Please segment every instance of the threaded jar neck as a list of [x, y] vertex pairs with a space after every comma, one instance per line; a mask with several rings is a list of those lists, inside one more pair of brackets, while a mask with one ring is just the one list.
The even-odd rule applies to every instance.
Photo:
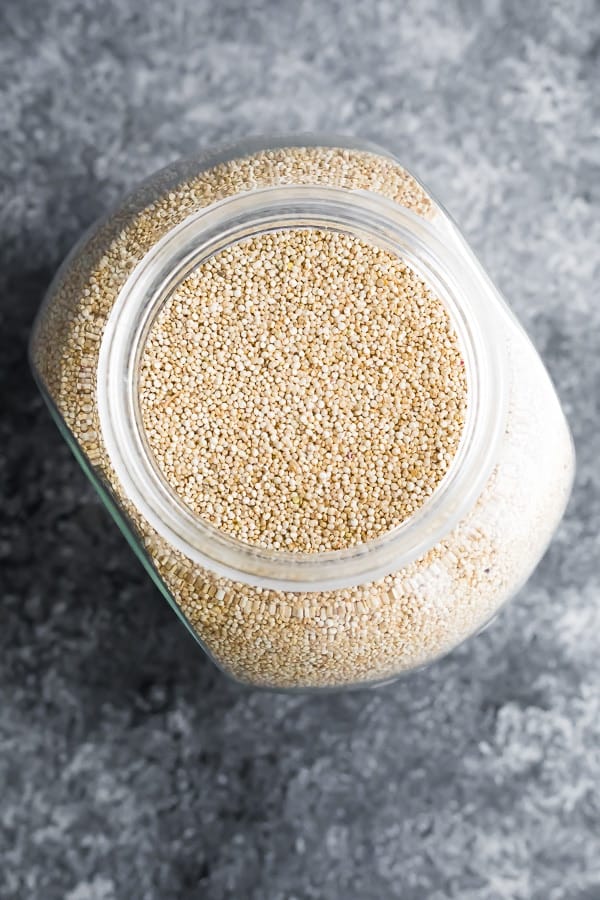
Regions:
[[[317, 591], [350, 587], [377, 579], [405, 567], [443, 538], [472, 507], [492, 468], [504, 424], [507, 377], [503, 349], [494, 332], [493, 305], [486, 296], [492, 289], [469, 254], [457, 243], [450, 248], [431, 223], [387, 199], [374, 193], [327, 186], [296, 185], [265, 188], [227, 198], [193, 215], [167, 233], [143, 258], [123, 287], [109, 317], [103, 337], [98, 370], [98, 405], [103, 440], [124, 492], [159, 535], [199, 565], [238, 582], [285, 591]], [[196, 266], [230, 245], [263, 232], [288, 228], [315, 228], [342, 231], [393, 253], [409, 265], [444, 303], [457, 334], [465, 362], [468, 387], [466, 419], [459, 448], [441, 484], [412, 517], [374, 541], [322, 554], [270, 550], [241, 542], [194, 515], [161, 474], [147, 442], [140, 409], [138, 385], [141, 358], [152, 323], [163, 303]]]

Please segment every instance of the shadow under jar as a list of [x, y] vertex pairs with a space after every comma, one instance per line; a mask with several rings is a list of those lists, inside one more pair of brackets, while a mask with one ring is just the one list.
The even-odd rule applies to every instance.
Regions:
[[208, 654], [227, 673], [246, 684], [283, 689], [334, 688], [381, 682], [431, 662], [482, 628], [531, 573], [546, 547], [565, 507], [573, 476], [572, 441], [551, 382], [537, 353], [445, 212], [426, 189], [388, 152], [370, 144], [320, 136], [247, 142], [212, 156], [178, 163], [154, 175], [80, 241], [58, 272], [37, 319], [31, 341], [32, 362], [41, 390], [75, 455], [161, 591]]

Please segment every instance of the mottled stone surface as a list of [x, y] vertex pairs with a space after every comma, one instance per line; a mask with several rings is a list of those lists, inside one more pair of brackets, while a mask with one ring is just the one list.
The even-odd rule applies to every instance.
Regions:
[[[599, 158], [600, 8], [591, 0], [536, 4], [517, 0], [393, 2], [153, 0], [4, 0], [0, 10], [1, 475], [0, 744], [0, 897], [48, 900], [222, 900], [447, 900], [595, 900], [600, 897], [600, 455]], [[574, 496], [557, 538], [531, 581], [488, 631], [430, 670], [378, 691], [315, 697], [251, 693], [229, 683], [205, 660], [147, 579], [62, 443], [27, 373], [26, 340], [34, 312], [59, 261], [80, 231], [140, 177], [181, 154], [256, 132], [324, 129], [371, 137], [392, 147], [437, 191], [532, 334], [555, 379], [575, 433], [579, 466]]]

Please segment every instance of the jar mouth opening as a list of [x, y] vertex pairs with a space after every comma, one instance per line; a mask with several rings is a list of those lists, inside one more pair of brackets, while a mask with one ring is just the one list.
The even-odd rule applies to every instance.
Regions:
[[[502, 428], [504, 407], [501, 350], [489, 322], [491, 304], [483, 294], [487, 288], [472, 262], [458, 245], [448, 248], [428, 221], [376, 193], [329, 186], [295, 185], [264, 188], [224, 199], [188, 217], [169, 232], [146, 254], [125, 283], [109, 316], [102, 341], [98, 369], [98, 406], [102, 438], [125, 495], [163, 539], [197, 564], [234, 581], [277, 590], [310, 591], [351, 587], [385, 577], [423, 555], [468, 512], [488, 477]], [[339, 550], [311, 553], [269, 549], [246, 543], [222, 531], [194, 513], [166, 481], [147, 442], [140, 406], [138, 384], [141, 356], [157, 312], [176, 287], [201, 263], [229, 245], [264, 232], [287, 229], [316, 228], [346, 232], [395, 254], [418, 274], [446, 307], [461, 348], [467, 376], [467, 407], [461, 440], [448, 470], [431, 496], [406, 520], [373, 540]]]

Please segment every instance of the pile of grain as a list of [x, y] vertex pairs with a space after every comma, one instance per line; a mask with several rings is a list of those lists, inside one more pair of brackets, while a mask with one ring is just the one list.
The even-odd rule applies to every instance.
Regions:
[[[435, 658], [481, 627], [530, 571], [562, 511], [569, 485], [571, 450], [567, 429], [545, 372], [525, 338], [508, 323], [498, 328], [498, 340], [505, 340], [513, 363], [510, 404], [502, 455], [474, 509], [445, 539], [408, 567], [377, 582], [342, 591], [292, 593], [256, 588], [215, 576], [175, 550], [155, 532], [125, 496], [102, 441], [96, 395], [96, 375], [103, 330], [118, 293], [137, 264], [159, 239], [191, 214], [219, 199], [256, 188], [280, 184], [329, 184], [377, 192], [427, 218], [436, 219], [436, 207], [415, 180], [392, 159], [370, 153], [327, 147], [295, 147], [259, 152], [200, 171], [193, 163], [170, 170], [142, 189], [86, 243], [60, 275], [39, 320], [33, 343], [33, 357], [40, 379], [99, 479], [110, 489], [145, 548], [148, 562], [207, 650], [228, 672], [249, 683], [281, 687], [332, 686], [382, 679]], [[455, 432], [446, 449], [450, 456], [459, 427], [464, 383], [455, 377], [452, 390], [457, 391]], [[368, 520], [358, 518], [343, 540], [351, 542], [371, 533]], [[408, 511], [396, 508], [380, 525], [394, 522]], [[281, 527], [268, 536], [268, 543], [281, 539]], [[454, 359], [455, 347], [451, 342], [447, 359]], [[322, 529], [321, 540], [330, 540], [329, 531]], [[221, 523], [227, 527], [227, 510]]]
[[341, 549], [373, 539], [409, 518], [434, 491], [449, 467], [461, 437], [466, 399], [466, 379], [457, 340], [445, 307], [409, 267], [391, 254], [346, 234], [308, 229], [265, 233], [225, 249], [195, 270], [164, 304], [151, 330], [141, 362], [141, 404], [148, 441], [164, 475], [193, 512], [241, 540], [270, 549], [315, 552]]

